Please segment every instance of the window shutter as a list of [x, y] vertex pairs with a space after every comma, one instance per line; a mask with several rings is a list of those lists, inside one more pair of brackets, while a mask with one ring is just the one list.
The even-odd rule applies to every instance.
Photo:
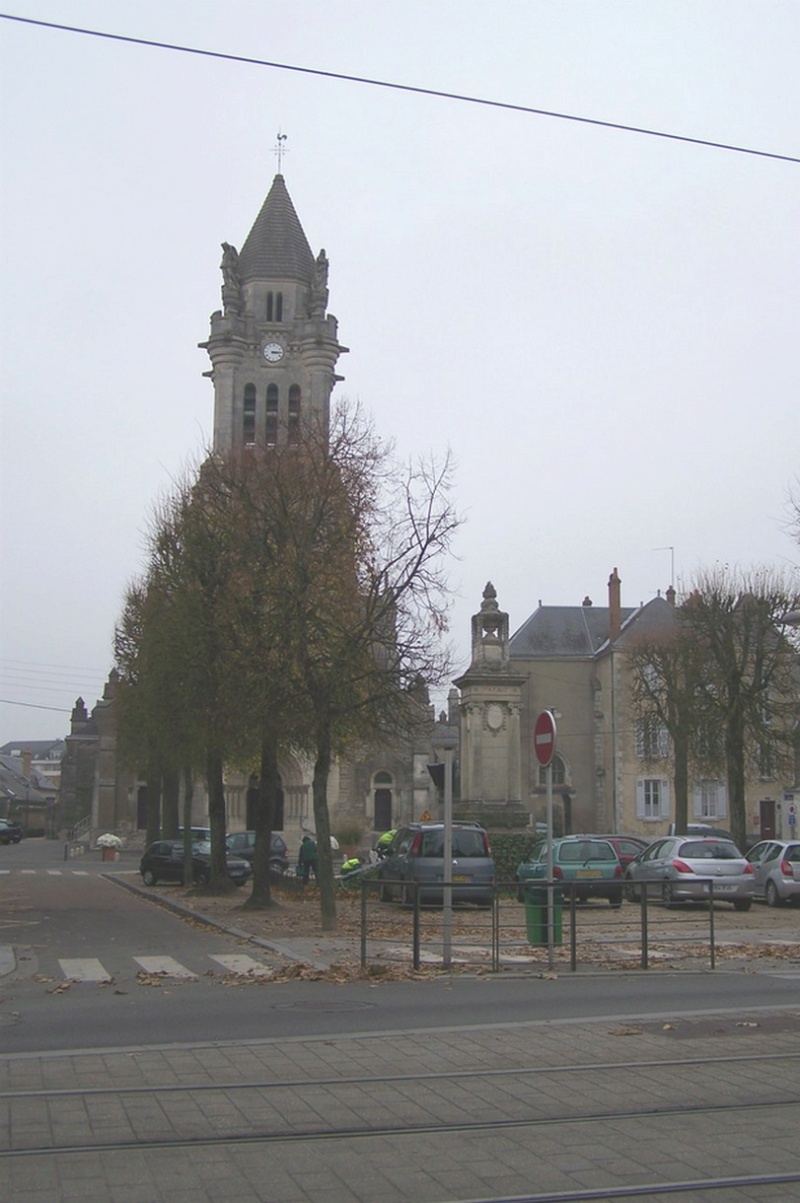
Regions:
[[644, 756], [644, 723], [640, 721], [636, 723], [635, 734], [635, 754], [637, 758], [642, 759]]
[[644, 819], [645, 815], [644, 796], [644, 783], [643, 779], [637, 779], [636, 784], [636, 815], [638, 819]]
[[669, 734], [666, 727], [662, 726], [659, 730], [659, 756], [662, 758], [666, 758], [669, 754]]
[[693, 814], [695, 819], [702, 818], [702, 785], [699, 783], [695, 783], [693, 789]]
[[717, 818], [727, 818], [727, 788], [725, 783], [721, 781], [718, 783], [717, 802]]
[[671, 813], [670, 806], [670, 798], [669, 783], [668, 779], [661, 779], [661, 819], [669, 818]]

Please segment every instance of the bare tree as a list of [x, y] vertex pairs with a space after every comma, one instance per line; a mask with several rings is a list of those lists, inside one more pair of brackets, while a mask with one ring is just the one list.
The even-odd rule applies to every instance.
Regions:
[[747, 572], [718, 569], [700, 574], [683, 608], [686, 623], [704, 655], [706, 679], [704, 698], [708, 714], [715, 718], [722, 732], [732, 832], [741, 847], [746, 841], [746, 803], [745, 784], [748, 776], [771, 779], [792, 768], [795, 754], [798, 695], [797, 655], [786, 634], [784, 617], [800, 605], [796, 581], [769, 568]]
[[709, 764], [708, 749], [715, 744], [707, 739], [704, 659], [701, 647], [688, 627], [682, 609], [670, 609], [663, 628], [635, 639], [630, 646], [632, 718], [636, 726], [651, 737], [642, 740], [643, 756], [663, 754], [659, 733], [666, 731], [672, 747], [676, 830], [680, 833], [687, 831], [690, 767]]
[[[334, 414], [330, 434], [312, 431], [281, 452], [265, 447], [207, 465], [204, 486], [205, 505], [212, 493], [235, 517], [239, 558], [233, 572], [237, 595], [225, 613], [234, 616], [234, 635], [228, 641], [238, 659], [237, 681], [247, 702], [245, 726], [260, 739], [262, 789], [274, 795], [280, 747], [291, 746], [313, 754], [312, 797], [318, 849], [322, 925], [327, 931], [335, 928], [336, 914], [327, 789], [333, 759], [361, 745], [400, 734], [419, 713], [409, 687], [422, 674], [430, 681], [440, 679], [447, 665], [440, 638], [445, 627], [446, 593], [441, 561], [458, 522], [449, 499], [450, 464], [399, 468], [358, 409], [343, 405]], [[270, 796], [265, 796], [262, 823], [266, 833], [274, 807]], [[269, 893], [255, 880], [252, 902], [264, 905]]]

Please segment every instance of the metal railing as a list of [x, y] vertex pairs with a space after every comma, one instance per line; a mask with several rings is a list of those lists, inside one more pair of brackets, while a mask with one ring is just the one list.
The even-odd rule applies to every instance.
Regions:
[[[569, 969], [574, 973], [580, 963], [650, 970], [656, 956], [669, 960], [669, 948], [696, 949], [712, 970], [716, 968], [718, 947], [717, 926], [720, 915], [712, 878], [702, 879], [708, 896], [703, 910], [695, 906], [680, 912], [667, 904], [654, 913], [654, 904], [662, 904], [661, 883], [637, 884], [639, 900], [613, 909], [606, 922], [599, 907], [584, 906], [564, 882], [539, 879], [534, 883], [496, 883], [491, 889], [490, 903], [485, 907], [459, 907], [459, 895], [469, 894], [475, 887], [458, 883], [436, 885], [436, 893], [450, 888], [456, 917], [455, 937], [459, 961], [471, 960], [494, 973], [510, 967], [520, 969], [526, 950], [533, 959], [536, 950], [547, 954], [551, 969], [555, 944], [563, 963], [563, 952], [568, 952]], [[379, 937], [372, 934], [377, 926], [376, 904], [385, 918], [385, 884], [405, 900], [401, 905], [411, 922], [390, 941], [396, 946], [407, 941], [412, 969], [421, 969], [424, 944], [429, 950], [448, 949], [442, 943], [441, 902], [428, 906], [431, 884], [365, 878], [349, 887], [360, 891], [360, 958], [362, 970], [369, 964], [370, 940], [387, 940], [383, 924]], [[598, 888], [582, 882], [581, 893], [597, 896]], [[430, 950], [425, 960], [432, 964], [436, 954]], [[524, 903], [517, 901], [519, 891], [525, 895]], [[689, 934], [679, 930], [683, 924]]]
[[[64, 860], [83, 854], [86, 850], [87, 844], [90, 840], [92, 827], [92, 815], [87, 815], [67, 831], [67, 836], [64, 848]], [[85, 840], [88, 835], [89, 840]]]

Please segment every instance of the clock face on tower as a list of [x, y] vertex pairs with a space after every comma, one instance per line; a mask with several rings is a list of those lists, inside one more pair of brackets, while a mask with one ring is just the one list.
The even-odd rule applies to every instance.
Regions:
[[280, 361], [284, 353], [283, 347], [278, 342], [269, 342], [264, 345], [262, 354], [265, 360], [269, 363], [276, 363]]

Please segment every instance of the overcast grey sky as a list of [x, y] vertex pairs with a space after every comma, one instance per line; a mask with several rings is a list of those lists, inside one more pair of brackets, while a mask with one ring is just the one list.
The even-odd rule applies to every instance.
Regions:
[[[330, 304], [346, 347], [340, 394], [360, 401], [404, 456], [452, 450], [457, 465], [456, 501], [465, 518], [452, 568], [452, 637], [461, 669], [469, 655], [469, 621], [490, 578], [515, 630], [539, 604], [605, 603], [607, 578], [618, 566], [625, 605], [646, 600], [670, 584], [672, 546], [678, 587], [713, 563], [791, 567], [799, 558], [786, 530], [787, 496], [799, 473], [800, 165], [544, 117], [2, 22], [2, 46], [2, 546], [0, 550], [0, 741], [61, 737], [78, 694], [94, 705], [112, 662], [112, 636], [125, 585], [140, 569], [151, 505], [209, 441], [213, 400], [202, 342], [219, 301], [221, 241], [242, 245], [277, 169], [273, 149], [279, 128], [289, 136], [282, 172], [314, 252], [325, 246], [330, 262]], [[3, 11], [31, 18], [459, 93], [800, 157], [800, 5], [787, 0], [293, 0], [7, 0]]]

